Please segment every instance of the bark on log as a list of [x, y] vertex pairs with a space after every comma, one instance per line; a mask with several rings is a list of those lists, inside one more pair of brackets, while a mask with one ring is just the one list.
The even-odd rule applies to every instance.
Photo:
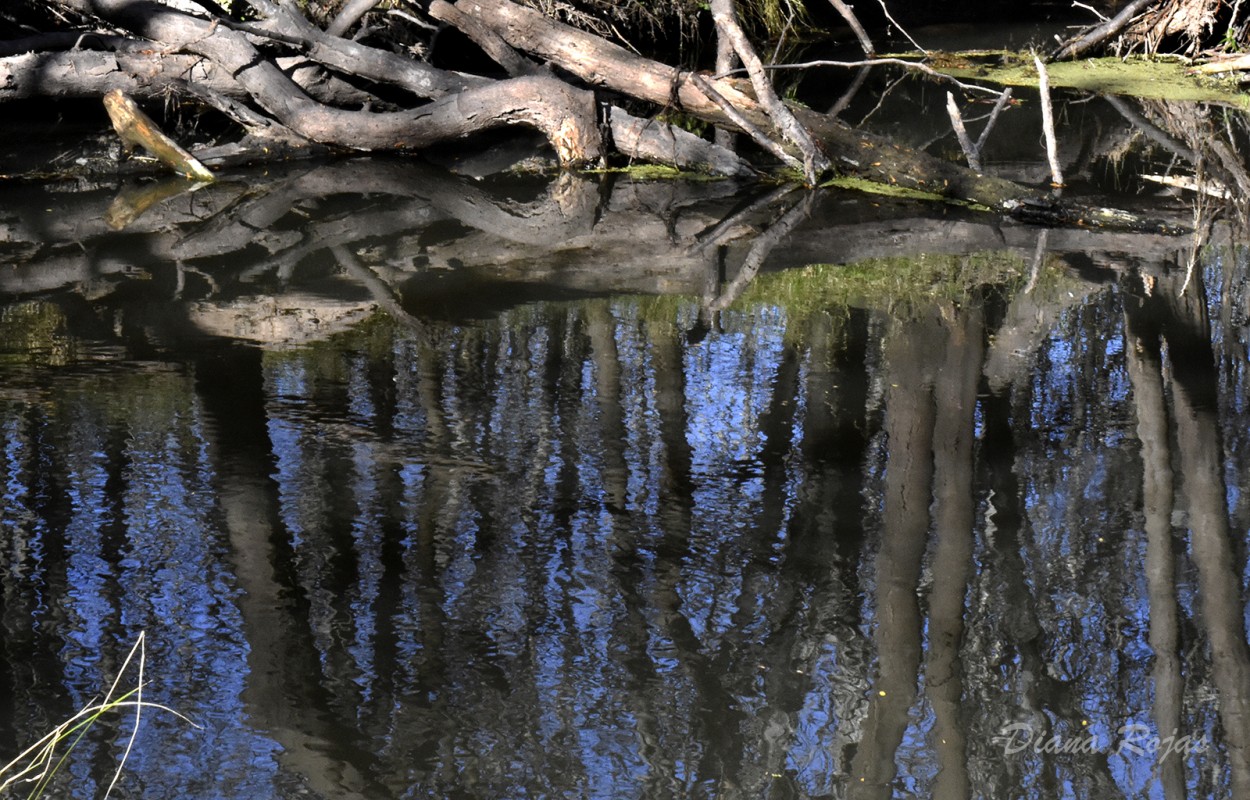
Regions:
[[377, 0], [349, 0], [326, 30], [327, 35], [341, 37], [367, 13], [377, 4]]
[[249, 31], [257, 28], [271, 32], [279, 41], [297, 41], [303, 46], [305, 55], [312, 60], [347, 74], [402, 88], [421, 98], [440, 98], [471, 87], [484, 85], [491, 82], [485, 78], [440, 70], [420, 61], [344, 39], [318, 28], [290, 7], [265, 0], [253, 0], [250, 4], [268, 17], [260, 26], [248, 26]]
[[465, 14], [445, 0], [433, 0], [428, 11], [431, 17], [454, 27], [462, 32], [510, 75], [514, 77], [536, 73], [540, 68], [511, 48], [499, 35], [479, 20]]
[[684, 130], [662, 122], [634, 117], [615, 107], [608, 110], [613, 142], [621, 153], [631, 157], [687, 169], [706, 169], [718, 175], [750, 177], [754, 172], [749, 165], [732, 151], [712, 143]]
[[[76, 50], [61, 52], [33, 52], [0, 58], [0, 102], [44, 97], [65, 98], [98, 98], [114, 88], [140, 100], [154, 98], [177, 88], [184, 82], [191, 82], [237, 100], [247, 100], [249, 96], [245, 89], [224, 70], [210, 61], [195, 55], [155, 52], [151, 43], [130, 39], [135, 46], [114, 51]], [[383, 104], [376, 97], [325, 71], [303, 57], [287, 57], [274, 60], [278, 68], [298, 86], [319, 102], [337, 105]]]

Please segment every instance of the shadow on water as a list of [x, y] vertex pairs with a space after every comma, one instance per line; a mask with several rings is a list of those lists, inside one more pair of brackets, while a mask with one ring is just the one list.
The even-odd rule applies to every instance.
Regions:
[[[1250, 529], [1245, 251], [1215, 246], [1190, 270], [1189, 239], [1017, 226], [970, 212], [840, 194], [564, 176], [552, 181], [467, 181], [413, 164], [364, 161], [302, 167], [198, 190], [6, 188], [0, 323], [0, 564], [0, 752], [14, 752], [107, 687], [135, 636], [148, 632], [148, 697], [187, 713], [202, 729], [155, 712], [145, 716], [119, 792], [132, 797], [1140, 797], [1250, 796], [1250, 656], [1246, 641], [1246, 533]], [[109, 779], [125, 741], [112, 725], [94, 728], [67, 763], [57, 796], [94, 797]]]

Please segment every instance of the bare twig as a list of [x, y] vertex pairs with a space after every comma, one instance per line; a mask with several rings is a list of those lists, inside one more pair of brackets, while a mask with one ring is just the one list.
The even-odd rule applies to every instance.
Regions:
[[830, 0], [830, 2], [851, 28], [858, 39], [865, 55], [871, 58], [875, 55], [875, 48], [870, 38], [854, 13], [853, 8], [841, 0]]
[[1072, 5], [1075, 8], [1081, 8], [1089, 11], [1099, 18], [1102, 22], [1106, 22], [1110, 18], [1094, 7], [1084, 3], [1074, 1]]
[[1045, 65], [1035, 52], [1033, 58], [1039, 74], [1039, 91], [1041, 100], [1043, 129], [1053, 185], [1060, 187], [1064, 185], [1064, 181], [1058, 157], [1053, 108], [1050, 94], [1048, 74]]
[[928, 51], [919, 44], [893, 17], [890, 13], [886, 5], [885, 0], [878, 0], [879, 3], [888, 21], [903, 34], [904, 37], [908, 39], [915, 48], [922, 53], [928, 56]]
[[978, 154], [982, 151], [995, 124], [999, 116], [1010, 101], [1012, 93], [1012, 89], [1008, 86], [1001, 93], [991, 113], [984, 129], [975, 144], [975, 148]]
[[711, 0], [711, 12], [719, 35], [728, 38], [747, 70], [758, 101], [765, 111], [772, 123], [784, 137], [797, 147], [803, 155], [802, 171], [808, 184], [815, 185], [818, 181], [819, 175], [829, 168], [828, 159], [820, 150], [808, 131], [800, 124], [793, 114], [780, 100], [767, 76], [763, 65], [738, 22], [733, 0]]
[[978, 150], [969, 137], [960, 112], [956, 103], [953, 93], [948, 92], [946, 108], [955, 134], [970, 168], [978, 172], [982, 171]]

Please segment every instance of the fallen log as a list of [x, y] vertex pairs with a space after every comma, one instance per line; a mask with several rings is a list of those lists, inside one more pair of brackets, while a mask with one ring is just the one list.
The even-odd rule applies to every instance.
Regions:
[[[790, 103], [784, 115], [761, 105], [750, 82], [696, 74], [641, 57], [594, 35], [569, 27], [507, 0], [459, 0], [453, 7], [496, 35], [504, 47], [534, 56], [560, 71], [497, 81], [449, 72], [319, 31], [300, 15], [293, 0], [247, 0], [262, 19], [244, 22], [222, 16], [206, 18], [151, 0], [54, 0], [54, 4], [149, 42], [155, 59], [202, 58], [216, 81], [229, 84], [228, 91], [207, 87], [198, 95], [241, 122], [254, 136], [269, 136], [266, 144], [244, 140], [220, 155], [229, 161], [251, 152], [259, 158], [312, 144], [364, 151], [418, 149], [494, 127], [520, 124], [543, 132], [563, 165], [593, 164], [603, 156], [602, 123], [619, 134], [622, 149], [653, 159], [682, 164], [680, 149], [706, 148], [654, 122], [639, 126], [613, 113], [599, 120], [594, 95], [555, 76], [566, 75], [708, 121], [724, 129], [758, 130], [787, 157], [813, 164], [826, 158], [841, 175], [918, 190], [1051, 224], [1141, 225], [1120, 215], [1095, 214], [1040, 194], [1040, 190], [983, 174], [852, 128], [833, 118]], [[276, 54], [294, 51], [327, 67], [363, 78], [366, 95], [385, 83], [434, 100], [415, 109], [377, 111], [371, 99], [351, 110], [324, 103], [307, 94], [277, 62]], [[705, 149], [694, 161], [723, 164], [719, 171], [742, 175], [742, 163]], [[791, 115], [816, 148], [794, 144], [800, 137], [777, 130]], [[267, 129], [260, 124], [263, 114], [279, 124]], [[722, 19], [732, 3], [716, 3]], [[666, 136], [674, 144], [658, 147]], [[248, 106], [236, 102], [241, 93]]]
[[1133, 0], [1114, 16], [1095, 26], [1067, 40], [1051, 55], [1050, 60], [1057, 61], [1076, 59], [1106, 43], [1117, 36], [1129, 26], [1139, 13], [1151, 5], [1155, 0]]
[[[512, 47], [541, 58], [595, 86], [604, 87], [663, 106], [671, 107], [718, 125], [737, 127], [721, 107], [699, 88], [692, 73], [645, 58], [595, 36], [550, 19], [536, 11], [505, 0], [458, 0], [456, 7], [493, 28]], [[791, 106], [791, 112], [819, 143], [841, 174], [926, 191], [944, 197], [969, 201], [1001, 210], [1027, 198], [1036, 198], [1034, 191], [1008, 181], [980, 174], [920, 152], [905, 149], [880, 137], [849, 128], [844, 123], [808, 109]], [[700, 75], [754, 125], [771, 130], [771, 119], [739, 82]]]

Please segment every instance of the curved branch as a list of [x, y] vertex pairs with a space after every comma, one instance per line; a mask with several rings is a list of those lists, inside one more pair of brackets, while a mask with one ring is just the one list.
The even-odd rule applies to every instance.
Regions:
[[349, 0], [330, 25], [326, 28], [326, 33], [331, 36], [341, 37], [367, 13], [376, 5], [377, 0]]
[[[274, 64], [257, 51], [244, 33], [144, 0], [62, 0], [68, 5], [78, 7], [155, 41], [179, 44], [182, 49], [205, 56], [230, 73], [263, 110], [299, 135], [318, 143], [363, 150], [419, 148], [493, 127], [522, 123], [539, 129], [549, 139], [562, 165], [572, 165], [598, 159], [601, 146], [594, 113], [593, 96], [552, 77], [532, 76], [479, 86], [441, 99], [412, 111], [378, 113], [337, 109], [314, 101]], [[265, 5], [281, 14], [279, 7], [265, 0]], [[355, 43], [337, 40], [342, 45], [351, 47]]]

